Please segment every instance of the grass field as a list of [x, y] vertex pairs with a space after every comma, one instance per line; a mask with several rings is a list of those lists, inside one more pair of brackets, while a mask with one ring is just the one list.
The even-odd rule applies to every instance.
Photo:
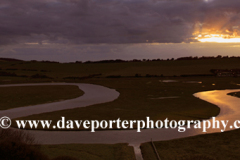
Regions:
[[5, 76], [0, 78], [0, 83], [10, 83], [15, 81], [19, 81], [25, 83], [29, 81], [36, 81], [36, 77], [39, 77], [38, 80], [45, 81], [58, 81], [67, 80], [67, 77], [73, 77], [78, 78], [91, 77], [98, 74], [97, 78], [98, 77], [104, 77], [113, 75], [130, 76], [134, 76], [138, 74], [142, 76], [150, 75], [177, 76], [187, 74], [210, 74], [210, 69], [232, 69], [239, 68], [240, 58], [230, 58], [228, 59], [213, 59], [191, 60], [165, 61], [136, 62], [110, 63], [61, 63], [27, 62], [8, 62], [0, 61], [0, 72], [14, 73], [18, 76], [22, 76], [24, 77]]
[[[161, 160], [238, 160], [240, 156], [240, 151], [239, 153], [240, 148], [239, 144], [240, 140], [239, 136], [240, 132], [239, 128], [238, 130], [223, 132], [225, 133], [218, 133], [203, 135], [196, 136], [192, 137], [173, 140], [165, 141], [159, 141], [154, 143], [160, 156]], [[157, 160], [157, 159], [150, 142], [148, 143], [142, 143], [141, 148], [143, 154], [144, 160]]]
[[47, 103], [51, 102], [58, 101], [75, 98], [80, 96], [83, 95], [83, 91], [81, 91], [77, 86], [67, 85], [46, 86], [48, 85], [44, 86], [29, 86], [9, 87], [1, 87], [0, 90], [0, 110], [4, 110], [19, 107], [33, 105]]
[[42, 145], [41, 147], [41, 151], [48, 156], [49, 156], [50, 159], [55, 158], [61, 156], [66, 156], [75, 158], [79, 160], [135, 160], [135, 157], [133, 147], [128, 146], [128, 144], [69, 144], [63, 145]]

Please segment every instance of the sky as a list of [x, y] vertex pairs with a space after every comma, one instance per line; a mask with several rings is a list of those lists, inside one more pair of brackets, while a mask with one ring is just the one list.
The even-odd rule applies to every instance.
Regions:
[[[218, 54], [219, 52], [224, 55], [236, 55], [239, 49], [238, 44], [213, 44], [198, 42], [197, 35], [222, 34], [236, 37], [240, 23], [240, 0], [33, 0], [0, 0], [0, 57], [8, 57], [28, 60], [32, 59], [43, 60], [70, 61], [81, 60], [100, 60], [108, 58], [115, 59], [119, 58], [123, 59], [136, 58], [163, 58], [180, 57], [188, 55], [199, 55], [200, 56], [213, 53]], [[228, 47], [232, 48], [229, 51]]]

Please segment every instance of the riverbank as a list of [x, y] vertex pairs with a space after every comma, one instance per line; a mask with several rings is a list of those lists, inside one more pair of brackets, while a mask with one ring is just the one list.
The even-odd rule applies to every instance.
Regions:
[[[237, 130], [224, 132], [225, 133], [218, 133], [202, 135], [197, 136], [178, 139], [165, 141], [155, 141], [154, 143], [161, 158], [161, 160], [191, 160], [195, 159], [202, 160], [235, 160], [239, 159], [240, 155], [240, 145], [239, 147], [240, 139], [239, 137], [240, 131], [238, 128]], [[157, 158], [152, 147], [151, 142], [141, 144], [141, 152], [142, 150], [144, 160], [157, 160]]]

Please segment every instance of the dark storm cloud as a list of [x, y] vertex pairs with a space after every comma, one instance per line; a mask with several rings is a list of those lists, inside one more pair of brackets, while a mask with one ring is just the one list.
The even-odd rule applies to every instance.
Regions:
[[239, 25], [240, 19], [239, 14], [240, 8], [240, 4], [239, 0], [210, 0], [207, 2], [204, 0], [124, 0], [34, 0], [0, 0], [0, 44], [8, 44], [36, 42], [40, 44], [45, 43], [81, 44], [84, 43], [133, 43], [156, 42], [161, 42], [166, 43], [171, 42], [175, 43], [187, 41], [191, 41], [192, 33], [197, 30], [201, 30], [204, 28], [212, 28], [222, 30], [227, 29], [231, 30], [232, 26]]

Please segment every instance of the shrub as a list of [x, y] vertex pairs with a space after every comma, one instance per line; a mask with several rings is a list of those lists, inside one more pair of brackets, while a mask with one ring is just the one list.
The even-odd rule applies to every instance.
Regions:
[[28, 134], [25, 132], [20, 130], [8, 129], [0, 129], [0, 140], [11, 141], [19, 142], [31, 145], [33, 145], [37, 144], [36, 140], [35, 139], [32, 135]]
[[0, 140], [0, 150], [1, 160], [48, 160], [47, 156], [43, 155], [37, 148], [31, 147], [33, 146], [20, 142], [22, 141], [4, 140]]
[[33, 145], [34, 144], [36, 144], [36, 142], [33, 136], [30, 135], [25, 132], [18, 130], [7, 129], [7, 130], [0, 129], [0, 150], [1, 160], [48, 160], [48, 157], [41, 153], [38, 149], [38, 148]]

